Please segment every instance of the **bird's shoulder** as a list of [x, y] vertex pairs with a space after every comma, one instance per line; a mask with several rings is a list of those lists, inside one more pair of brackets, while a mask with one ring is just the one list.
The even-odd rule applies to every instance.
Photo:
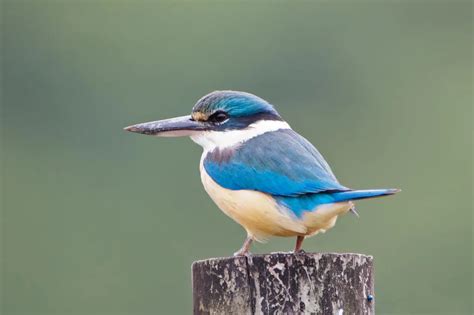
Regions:
[[204, 159], [203, 164], [206, 171], [212, 179], [225, 188], [235, 190], [246, 189], [259, 191], [274, 195], [290, 196], [327, 191], [346, 190], [337, 180], [328, 164], [316, 148], [303, 137], [291, 129], [281, 129], [276, 131], [268, 132], [248, 140], [238, 145], [222, 149], [217, 148], [207, 154]]

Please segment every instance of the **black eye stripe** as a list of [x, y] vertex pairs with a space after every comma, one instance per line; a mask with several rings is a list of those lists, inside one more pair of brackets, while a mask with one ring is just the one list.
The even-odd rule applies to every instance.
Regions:
[[210, 116], [209, 115], [208, 121], [214, 123], [219, 123], [224, 121], [229, 118], [228, 117], [227, 113], [226, 113], [222, 111], [217, 111]]

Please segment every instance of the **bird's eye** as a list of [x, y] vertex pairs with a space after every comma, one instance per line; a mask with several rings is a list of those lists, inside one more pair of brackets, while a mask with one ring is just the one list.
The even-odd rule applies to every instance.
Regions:
[[219, 111], [214, 113], [209, 117], [208, 121], [212, 122], [213, 123], [221, 123], [228, 119], [228, 115], [225, 112]]

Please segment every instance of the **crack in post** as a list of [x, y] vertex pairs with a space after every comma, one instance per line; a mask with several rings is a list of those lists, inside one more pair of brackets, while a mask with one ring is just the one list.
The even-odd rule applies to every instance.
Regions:
[[256, 310], [256, 305], [255, 290], [255, 286], [250, 269], [250, 265], [254, 262], [252, 262], [252, 258], [248, 256], [245, 256], [246, 265], [247, 279], [248, 285], [249, 287], [250, 301], [251, 315], [255, 314]]

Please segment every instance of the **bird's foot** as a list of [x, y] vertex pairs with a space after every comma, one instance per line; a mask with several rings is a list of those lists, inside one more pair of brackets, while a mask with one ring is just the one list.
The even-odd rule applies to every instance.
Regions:
[[234, 257], [241, 256], [245, 256], [247, 257], [251, 255], [250, 251], [249, 253], [250, 246], [253, 241], [253, 239], [251, 236], [247, 236], [247, 237], [242, 246], [238, 251], [233, 254]]
[[300, 248], [301, 249], [295, 250], [293, 250], [292, 253], [296, 255], [302, 254], [300, 255], [302, 255], [306, 253], [306, 251]]
[[301, 235], [300, 235], [298, 236], [297, 237], [295, 247], [293, 251], [294, 254], [300, 254], [305, 253], [302, 248], [302, 245], [305, 237]]
[[235, 257], [238, 257], [243, 256], [248, 257], [252, 255], [252, 253], [248, 251], [242, 251], [240, 250], [236, 252], [232, 255]]

